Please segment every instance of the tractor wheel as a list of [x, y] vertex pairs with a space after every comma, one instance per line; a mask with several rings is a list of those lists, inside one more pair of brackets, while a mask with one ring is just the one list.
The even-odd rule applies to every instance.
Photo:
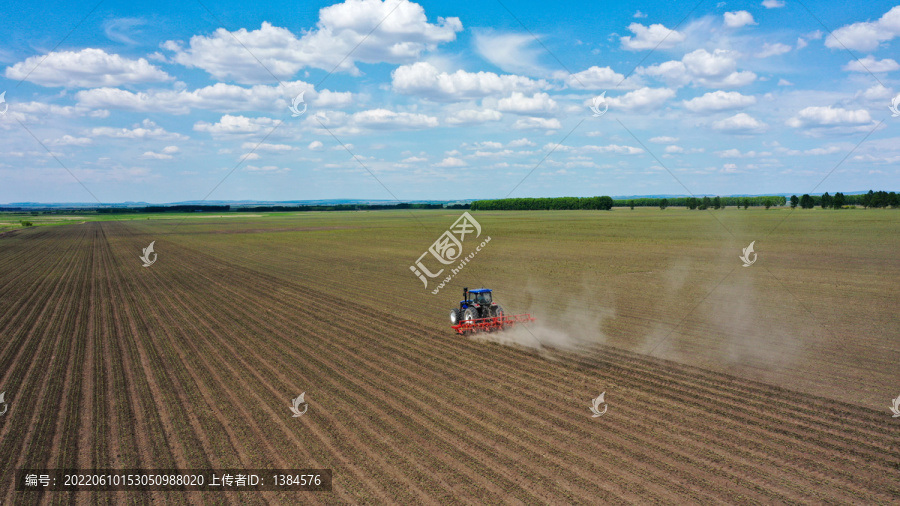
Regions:
[[474, 320], [480, 318], [476, 309], [472, 307], [470, 307], [466, 309], [465, 310], [463, 314], [463, 320]]
[[452, 309], [450, 313], [450, 317], [451, 325], [456, 325], [460, 323], [461, 317], [460, 310], [458, 309]]

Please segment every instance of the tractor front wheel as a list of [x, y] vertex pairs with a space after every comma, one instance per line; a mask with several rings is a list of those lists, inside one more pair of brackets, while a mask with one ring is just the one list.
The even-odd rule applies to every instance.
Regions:
[[474, 308], [470, 307], [466, 309], [465, 310], [463, 316], [463, 320], [473, 320], [478, 319], [479, 316], [477, 310]]

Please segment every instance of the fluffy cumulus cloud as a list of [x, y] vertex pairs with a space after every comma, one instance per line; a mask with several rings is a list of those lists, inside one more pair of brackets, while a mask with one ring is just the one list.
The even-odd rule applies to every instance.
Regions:
[[436, 127], [440, 124], [436, 117], [418, 113], [398, 112], [382, 108], [361, 111], [351, 114], [339, 111], [323, 111], [305, 120], [305, 124], [309, 127], [320, 130], [320, 133], [339, 135], [354, 135], [370, 131], [399, 130], [423, 130]]
[[883, 42], [889, 41], [900, 35], [900, 6], [895, 6], [876, 21], [859, 22], [843, 26], [833, 31], [825, 40], [826, 47], [837, 49], [847, 49], [863, 51], [873, 51]]
[[869, 112], [864, 109], [851, 110], [837, 107], [823, 106], [811, 106], [803, 109], [785, 123], [790, 127], [804, 130], [807, 135], [816, 136], [827, 134], [840, 134], [867, 131], [873, 129], [873, 121]]
[[419, 114], [402, 112], [396, 112], [385, 109], [374, 109], [356, 113], [352, 115], [351, 120], [354, 124], [364, 128], [397, 129], [414, 129], [429, 128], [438, 126], [438, 122], [437, 118], [423, 114]]
[[93, 140], [88, 137], [77, 137], [69, 135], [64, 135], [60, 138], [56, 139], [45, 139], [43, 144], [51, 146], [87, 146], [93, 144]]
[[518, 130], [535, 129], [555, 130], [561, 128], [561, 124], [557, 118], [551, 118], [528, 117], [518, 119], [511, 127]]
[[633, 89], [641, 86], [637, 78], [630, 76], [627, 80], [623, 74], [617, 73], [609, 67], [601, 67], [593, 66], [585, 70], [571, 75], [566, 74], [565, 79], [567, 85], [573, 88], [588, 89], [593, 90], [617, 88], [622, 89]]
[[136, 140], [184, 140], [188, 138], [178, 133], [169, 132], [148, 119], [144, 119], [140, 124], [134, 125], [130, 128], [98, 127], [90, 129], [90, 135], [93, 137], [105, 137]]
[[475, 73], [459, 70], [451, 74], [439, 71], [436, 67], [426, 62], [418, 62], [413, 64], [400, 66], [392, 72], [392, 88], [398, 93], [418, 96], [436, 101], [451, 102], [479, 98], [494, 95], [508, 95], [514, 91], [523, 92], [532, 92], [549, 87], [548, 82], [515, 75], [500, 75], [489, 72], [479, 72]]
[[445, 121], [448, 124], [457, 126], [474, 125], [484, 123], [491, 121], [499, 121], [502, 117], [502, 113], [496, 110], [490, 109], [465, 109], [456, 112], [447, 117]]
[[150, 159], [165, 160], [172, 159], [174, 154], [176, 154], [181, 150], [176, 146], [166, 146], [159, 152], [148, 151], [143, 154], [141, 158]]
[[467, 165], [466, 162], [458, 158], [450, 156], [445, 158], [440, 162], [433, 165], [436, 167], [442, 167], [446, 168], [455, 167], [462, 167]]
[[702, 48], [684, 55], [681, 61], [673, 60], [649, 67], [639, 69], [640, 73], [661, 79], [670, 85], [679, 86], [693, 84], [707, 87], [732, 88], [744, 86], [756, 80], [756, 74], [751, 71], [737, 71], [737, 55], [733, 51], [718, 49], [711, 53]]
[[756, 23], [751, 15], [748, 11], [742, 10], [741, 11], [731, 12], [727, 12], [723, 15], [725, 26], [732, 28], [737, 28], [748, 25], [755, 25]]
[[727, 92], [719, 90], [714, 92], [707, 93], [702, 96], [689, 100], [683, 102], [684, 107], [690, 111], [699, 113], [716, 112], [728, 110], [740, 109], [756, 103], [756, 98], [752, 96], [743, 95], [737, 92]]
[[311, 84], [300, 81], [286, 82], [283, 86], [256, 85], [249, 87], [220, 83], [190, 91], [186, 90], [151, 90], [144, 92], [134, 92], [117, 88], [106, 87], [80, 91], [75, 95], [80, 105], [92, 108], [105, 108], [144, 112], [164, 112], [172, 114], [187, 114], [193, 109], [201, 109], [219, 112], [266, 111], [284, 111], [291, 101], [285, 95], [292, 97], [301, 92], [305, 92], [305, 98], [311, 100], [318, 106], [341, 106], [353, 100], [349, 92], [336, 93], [325, 90], [317, 94]]
[[712, 124], [713, 129], [726, 133], [735, 134], [755, 134], [764, 132], [767, 128], [766, 124], [745, 113], [738, 113], [733, 116], [717, 121]]
[[265, 133], [275, 128], [278, 123], [275, 119], [264, 117], [251, 118], [240, 115], [236, 116], [225, 114], [217, 123], [210, 123], [203, 121], [195, 123], [193, 129], [196, 131], [209, 133], [215, 136], [232, 135], [249, 135]]
[[675, 96], [675, 91], [667, 88], [653, 88], [646, 87], [630, 92], [618, 97], [607, 97], [610, 107], [630, 112], [643, 112], [657, 109], [663, 105], [667, 100]]
[[396, 2], [382, 2], [378, 0], [349, 0], [320, 9], [318, 25], [298, 38], [290, 30], [264, 22], [258, 30], [240, 29], [232, 33], [220, 27], [210, 36], [197, 35], [191, 38], [187, 46], [177, 41], [168, 41], [162, 47], [174, 53], [171, 60], [189, 67], [201, 68], [217, 79], [251, 83], [271, 81], [273, 75], [280, 79], [290, 78], [301, 69], [311, 67], [330, 71], [334, 69], [359, 75], [355, 62], [400, 64], [414, 61], [425, 52], [433, 50], [439, 44], [455, 40], [457, 32], [462, 31], [462, 24], [458, 18], [438, 18], [436, 23], [429, 23], [423, 7], [407, 0]]
[[84, 88], [140, 83], [167, 81], [172, 79], [169, 75], [142, 58], [135, 60], [108, 53], [100, 49], [87, 48], [80, 51], [51, 52], [45, 55], [34, 56], [6, 68], [5, 77], [15, 80], [25, 80], [39, 85], [51, 87]]
[[500, 111], [523, 115], [544, 116], [549, 115], [556, 111], [558, 107], [556, 102], [546, 93], [536, 93], [532, 96], [527, 96], [519, 92], [513, 92], [511, 96], [500, 99], [497, 103], [497, 109]]
[[874, 56], [870, 55], [860, 60], [852, 60], [842, 67], [842, 70], [854, 72], [870, 72], [874, 73], [891, 72], [900, 69], [900, 65], [895, 60], [888, 58], [877, 60]]
[[648, 27], [638, 23], [631, 23], [627, 28], [635, 35], [619, 37], [623, 49], [632, 50], [636, 51], [650, 49], [668, 49], [674, 47], [685, 40], [686, 36], [682, 33], [675, 30], [671, 30], [660, 24], [653, 24]]

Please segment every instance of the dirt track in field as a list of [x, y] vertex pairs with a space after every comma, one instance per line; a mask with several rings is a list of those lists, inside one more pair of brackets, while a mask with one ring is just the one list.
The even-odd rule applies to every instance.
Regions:
[[[887, 413], [604, 346], [580, 354], [557, 352], [549, 359], [528, 351], [451, 336], [396, 313], [380, 312], [321, 286], [306, 286], [165, 240], [165, 257], [147, 269], [137, 260], [138, 244], [149, 242], [128, 223], [89, 223], [77, 226], [29, 230], [0, 242], [0, 387], [5, 390], [10, 412], [0, 418], [0, 503], [69, 502], [69, 495], [28, 495], [11, 491], [14, 470], [21, 467], [264, 468], [334, 468], [334, 492], [302, 495], [310, 503], [397, 502], [407, 504], [485, 503], [734, 502], [813, 502], [874, 503], [900, 500], [900, 434]], [[296, 495], [281, 493], [235, 494], [158, 492], [147, 495], [77, 493], [77, 502], [281, 504], [296, 502]], [[308, 414], [292, 419], [289, 400], [305, 390]], [[604, 390], [609, 412], [592, 419], [588, 406]]]

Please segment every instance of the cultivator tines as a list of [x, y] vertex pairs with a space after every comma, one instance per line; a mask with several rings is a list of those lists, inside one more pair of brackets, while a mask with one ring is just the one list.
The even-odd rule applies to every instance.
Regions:
[[521, 314], [517, 315], [483, 318], [460, 321], [459, 324], [450, 326], [459, 334], [481, 332], [487, 332], [500, 331], [511, 328], [518, 324], [523, 324], [536, 321], [530, 314]]

